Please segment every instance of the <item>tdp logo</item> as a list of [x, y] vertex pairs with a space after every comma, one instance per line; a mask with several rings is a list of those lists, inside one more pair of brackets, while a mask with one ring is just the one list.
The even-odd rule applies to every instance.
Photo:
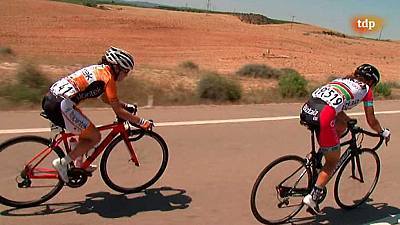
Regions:
[[371, 33], [378, 32], [383, 26], [383, 19], [380, 18], [376, 16], [356, 16], [351, 20], [351, 24], [354, 32], [362, 34], [367, 33]]

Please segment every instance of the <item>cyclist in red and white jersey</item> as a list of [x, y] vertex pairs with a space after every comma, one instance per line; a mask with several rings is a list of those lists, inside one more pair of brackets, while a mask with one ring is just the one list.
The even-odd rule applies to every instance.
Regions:
[[52, 164], [55, 169], [59, 172], [61, 179], [65, 182], [69, 181], [67, 173], [69, 163], [73, 161], [87, 152], [97, 144], [101, 139], [101, 135], [99, 131], [91, 121], [82, 112], [77, 106], [82, 101], [89, 98], [95, 98], [100, 97], [106, 103], [110, 105], [117, 116], [121, 118], [140, 125], [143, 129], [148, 129], [152, 126], [152, 122], [144, 119], [132, 114], [131, 111], [136, 110], [136, 106], [124, 103], [119, 100], [117, 96], [117, 91], [116, 82], [124, 80], [127, 75], [134, 68], [134, 60], [131, 54], [119, 48], [111, 47], [104, 54], [99, 65], [94, 65], [83, 68], [59, 80], [52, 85], [49, 91], [44, 97], [42, 103], [42, 107], [48, 118], [55, 124], [66, 129], [69, 132], [79, 135], [79, 139], [75, 148], [67, 155], [63, 158], [54, 160]]
[[320, 146], [319, 152], [323, 154], [325, 158], [325, 164], [319, 174], [315, 186], [309, 195], [305, 196], [303, 202], [311, 208], [315, 214], [321, 214], [317, 203], [321, 196], [322, 192], [337, 164], [340, 158], [340, 146], [339, 137], [344, 132], [347, 127], [347, 122], [350, 118], [346, 115], [344, 111], [352, 108], [363, 101], [365, 114], [369, 126], [385, 138], [387, 143], [390, 139], [390, 130], [382, 128], [374, 113], [373, 98], [373, 89], [380, 80], [380, 73], [375, 67], [369, 64], [363, 64], [356, 69], [353, 75], [342, 78], [336, 79], [317, 89], [313, 92], [310, 99], [303, 105], [300, 116], [301, 120], [316, 128], [317, 132], [317, 139]]

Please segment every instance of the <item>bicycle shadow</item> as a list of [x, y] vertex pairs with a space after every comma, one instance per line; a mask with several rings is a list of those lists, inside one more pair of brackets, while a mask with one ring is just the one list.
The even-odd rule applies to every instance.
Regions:
[[[400, 219], [400, 209], [396, 207], [388, 205], [387, 203], [365, 203], [354, 209], [350, 210], [345, 210], [340, 208], [326, 207], [321, 210], [325, 213], [327, 213], [323, 216], [300, 218], [296, 218], [290, 223], [299, 225], [306, 224], [321, 224], [340, 225], [344, 224], [349, 225], [353, 225], [376, 223], [378, 222], [390, 224], [399, 224], [398, 222]], [[371, 202], [372, 198], [366, 201]]]
[[182, 189], [176, 189], [169, 187], [163, 187], [159, 188], [148, 189], [142, 192], [135, 194], [135, 197], [129, 198], [129, 195], [121, 194], [112, 194], [108, 192], [100, 192], [88, 194], [85, 201], [64, 203], [44, 204], [40, 205], [40, 206], [22, 209], [15, 208], [6, 210], [0, 213], [3, 216], [33, 216], [55, 214], [71, 212], [75, 211], [76, 213], [81, 214], [97, 213], [100, 217], [108, 218], [131, 217], [141, 212], [156, 211], [170, 211], [178, 209], [185, 209], [189, 207], [189, 203], [193, 200], [190, 196], [186, 195], [186, 191]]

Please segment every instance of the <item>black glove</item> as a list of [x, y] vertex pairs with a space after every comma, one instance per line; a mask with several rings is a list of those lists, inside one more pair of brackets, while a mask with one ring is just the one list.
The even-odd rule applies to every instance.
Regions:
[[[123, 106], [122, 107], [127, 111], [130, 113], [132, 113], [134, 115], [138, 114], [137, 113], [137, 105], [135, 104], [131, 104], [123, 103]], [[124, 122], [125, 120], [117, 116], [116, 117], [116, 122]]]
[[130, 104], [124, 103], [123, 106], [123, 108], [134, 115], [138, 114], [137, 113], [137, 105], [135, 104]]
[[153, 121], [151, 120], [147, 120], [143, 118], [141, 118], [138, 125], [143, 129], [146, 130], [151, 130], [154, 125]]

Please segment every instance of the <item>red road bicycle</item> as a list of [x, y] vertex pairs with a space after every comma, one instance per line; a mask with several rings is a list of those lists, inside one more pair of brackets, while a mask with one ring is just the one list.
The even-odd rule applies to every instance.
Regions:
[[[70, 181], [66, 185], [72, 188], [80, 187], [85, 184], [92, 173], [86, 170], [104, 150], [100, 163], [100, 173], [105, 183], [113, 190], [123, 193], [132, 193], [139, 192], [153, 185], [161, 176], [166, 169], [168, 158], [168, 146], [160, 135], [151, 130], [146, 131], [135, 125], [122, 120], [111, 124], [97, 127], [101, 131], [111, 130], [95, 149], [93, 153], [84, 160], [81, 168], [76, 168], [72, 161], [68, 173]], [[59, 177], [57, 172], [51, 165], [52, 160], [58, 157], [62, 157], [71, 150], [69, 140], [74, 134], [68, 133], [61, 129], [51, 140], [38, 136], [28, 135], [12, 138], [0, 144], [0, 163], [1, 167], [0, 178], [1, 183], [0, 192], [0, 203], [13, 207], [32, 207], [47, 201], [56, 195], [63, 188], [64, 183]]]

